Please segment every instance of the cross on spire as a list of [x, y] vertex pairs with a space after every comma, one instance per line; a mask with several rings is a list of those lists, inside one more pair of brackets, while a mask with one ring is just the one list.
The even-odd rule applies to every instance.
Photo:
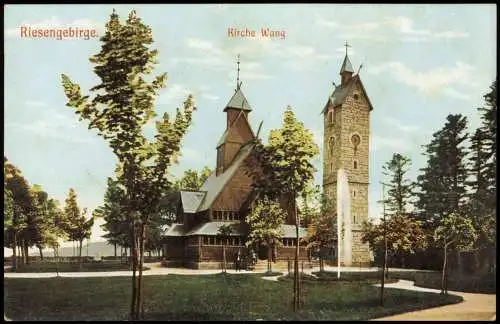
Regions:
[[349, 45], [347, 41], [346, 41], [344, 46], [346, 47], [346, 54], [347, 56], [348, 47], [352, 47], [353, 46]]
[[239, 80], [240, 64], [240, 56], [238, 53], [237, 60], [237, 79], [236, 81], [237, 85], [236, 83], [237, 87], [236, 90], [238, 90], [240, 88], [241, 84]]

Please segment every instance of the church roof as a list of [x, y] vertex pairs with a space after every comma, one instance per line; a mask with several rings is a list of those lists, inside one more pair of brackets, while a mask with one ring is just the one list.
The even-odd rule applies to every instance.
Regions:
[[[216, 221], [212, 222], [203, 223], [190, 230], [186, 232], [183, 224], [176, 223], [172, 225], [166, 233], [165, 236], [172, 237], [186, 236], [201, 235], [209, 235], [214, 236], [219, 234], [219, 230], [221, 226], [225, 225], [229, 225], [232, 229], [232, 233], [229, 235], [236, 236], [240, 236], [245, 234], [247, 229], [245, 224], [239, 221]], [[282, 226], [283, 234], [283, 238], [296, 238], [295, 225], [283, 224]], [[299, 237], [302, 238], [306, 236], [306, 229], [302, 227], [299, 227]]]
[[166, 236], [175, 237], [184, 236], [184, 226], [183, 224], [175, 223], [177, 224], [172, 224], [172, 225], [167, 231], [164, 235]]
[[342, 65], [341, 67], [340, 74], [342, 74], [344, 72], [349, 72], [354, 73], [354, 70], [350, 61], [347, 55], [346, 55]]
[[187, 213], [196, 213], [197, 210], [199, 206], [206, 194], [205, 192], [180, 191], [181, 196], [181, 200], [184, 212]]
[[340, 85], [336, 86], [322, 111], [323, 114], [325, 112], [329, 104], [333, 104], [333, 108], [343, 104], [346, 98], [354, 84], [359, 81], [362, 89], [365, 93], [365, 97], [366, 97], [371, 111], [373, 108], [362, 83], [359, 75], [354, 75], [345, 86]]
[[246, 145], [242, 146], [234, 159], [232, 163], [222, 174], [216, 175], [216, 172], [212, 172], [203, 185], [200, 190], [206, 192], [206, 194], [202, 202], [198, 208], [197, 212], [203, 211], [209, 209], [211, 205], [222, 191], [233, 175], [243, 162], [245, 158], [249, 156], [254, 146], [251, 142]]
[[217, 148], [225, 142], [226, 138], [227, 137], [229, 133], [229, 129], [226, 129], [221, 137], [218, 142], [216, 146], [216, 148]]
[[213, 222], [209, 222], [201, 224], [191, 230], [185, 234], [186, 236], [199, 235], [212, 235], [210, 236], [218, 235], [220, 227], [224, 225], [229, 225], [232, 231], [230, 235], [233, 236], [239, 236], [245, 233], [245, 226], [239, 221], [230, 221], [232, 222], [224, 221], [215, 221]]
[[229, 108], [245, 110], [246, 111], [252, 111], [252, 109], [240, 88], [238, 86], [238, 88], [229, 101], [224, 110], [225, 111]]

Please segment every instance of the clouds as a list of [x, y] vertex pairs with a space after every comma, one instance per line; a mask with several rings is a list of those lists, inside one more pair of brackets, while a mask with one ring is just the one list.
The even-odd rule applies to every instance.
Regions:
[[385, 123], [395, 128], [399, 131], [407, 133], [411, 133], [416, 132], [419, 128], [418, 126], [414, 125], [409, 125], [402, 123], [399, 121], [391, 117], [385, 117], [384, 120]]
[[[41, 116], [27, 123], [23, 123], [11, 121], [5, 123], [5, 127], [30, 133], [38, 137], [46, 139], [55, 139], [75, 143], [86, 143], [90, 141], [88, 133], [78, 131], [77, 129], [79, 124], [77, 118], [73, 119], [52, 109], [41, 110]], [[26, 105], [34, 107], [43, 107], [47, 105], [43, 102], [35, 101], [27, 101]]]
[[337, 31], [337, 38], [352, 39], [362, 39], [386, 42], [386, 41], [397, 40], [405, 42], [415, 42], [436, 41], [448, 39], [466, 38], [470, 35], [467, 32], [458, 30], [432, 30], [428, 28], [415, 27], [414, 19], [404, 16], [397, 16], [393, 17], [386, 17], [380, 20], [368, 22], [352, 23], [345, 23], [329, 20], [319, 16], [316, 22], [317, 25], [327, 30]]
[[424, 94], [432, 94], [441, 93], [453, 97], [467, 100], [468, 96], [453, 87], [457, 85], [465, 85], [469, 84], [471, 79], [473, 70], [472, 66], [462, 62], [456, 62], [454, 66], [450, 67], [442, 67], [426, 70], [428, 71], [416, 71], [408, 67], [402, 62], [393, 61], [369, 68], [368, 72], [376, 75], [386, 71], [390, 75], [397, 81], [411, 87], [415, 88], [420, 92]]
[[20, 38], [20, 30], [21, 26], [28, 26], [34, 29], [63, 29], [71, 27], [74, 28], [89, 29], [93, 29], [97, 30], [98, 35], [102, 35], [104, 32], [104, 23], [97, 21], [85, 18], [81, 19], [77, 19], [70, 22], [65, 22], [55, 16], [51, 17], [53, 18], [43, 20], [35, 21], [23, 21], [17, 27], [13, 28], [9, 28], [4, 31], [5, 38]]

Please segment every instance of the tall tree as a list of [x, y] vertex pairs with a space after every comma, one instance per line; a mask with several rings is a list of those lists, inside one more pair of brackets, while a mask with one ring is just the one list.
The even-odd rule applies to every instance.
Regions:
[[91, 231], [94, 223], [94, 218], [93, 216], [88, 219], [86, 218], [87, 210], [85, 207], [81, 213], [80, 209], [78, 205], [76, 191], [72, 188], [70, 188], [68, 196], [65, 201], [66, 202], [64, 210], [65, 216], [67, 221], [66, 226], [66, 232], [70, 241], [79, 242], [79, 251], [78, 255], [81, 263], [82, 250], [83, 240], [89, 239], [91, 235]]
[[199, 172], [193, 169], [189, 169], [185, 171], [183, 177], [179, 181], [179, 188], [182, 190], [194, 191], [198, 191], [204, 183], [212, 171], [207, 167], [205, 167]]
[[126, 217], [122, 210], [126, 208], [125, 203], [126, 195], [125, 188], [117, 181], [111, 178], [108, 178], [107, 189], [104, 198], [104, 204], [94, 210], [94, 215], [99, 218], [101, 218], [106, 222], [101, 227], [106, 233], [104, 236], [109, 244], [114, 245], [114, 253], [116, 258], [117, 252], [117, 245], [125, 246], [125, 236], [130, 236]]
[[383, 174], [390, 178], [388, 185], [388, 196], [385, 202], [388, 209], [388, 214], [405, 214], [407, 206], [410, 202], [412, 195], [412, 184], [410, 180], [406, 178], [411, 162], [410, 158], [407, 157], [398, 153], [394, 153], [392, 159], [383, 166]]
[[419, 192], [417, 193], [418, 199], [416, 205], [421, 212], [425, 222], [423, 226], [434, 228], [441, 218], [454, 211], [457, 211], [464, 203], [464, 199], [466, 196], [466, 185], [467, 175], [466, 160], [467, 152], [464, 146], [464, 142], [467, 138], [466, 128], [468, 119], [460, 114], [454, 115], [450, 114], [447, 118], [447, 122], [442, 129], [433, 134], [433, 139], [430, 144], [426, 145], [426, 154], [428, 158], [426, 167], [422, 169], [423, 173], [417, 177]]
[[246, 217], [246, 222], [249, 226], [249, 231], [246, 244], [247, 247], [262, 245], [268, 248], [268, 271], [272, 271], [272, 252], [275, 247], [279, 246], [283, 233], [282, 225], [284, 224], [285, 217], [285, 213], [278, 202], [272, 200], [265, 196], [263, 198], [257, 201], [252, 210]]
[[19, 245], [22, 251], [22, 265], [27, 261], [27, 242], [25, 242], [25, 234], [28, 227], [28, 215], [33, 212], [33, 198], [30, 191], [30, 187], [27, 181], [23, 176], [20, 170], [4, 158], [4, 188], [12, 193], [13, 211], [11, 224], [7, 230], [7, 245], [13, 249], [13, 270], [15, 271], [18, 265], [17, 262], [17, 249]]
[[461, 251], [470, 249], [476, 238], [476, 233], [471, 220], [461, 215], [457, 212], [453, 212], [442, 218], [434, 233], [434, 239], [438, 246], [442, 247], [444, 254], [442, 272], [441, 294], [447, 294], [447, 287], [446, 283], [447, 279], [447, 258], [449, 249], [453, 249]]
[[298, 310], [300, 306], [299, 298], [300, 294], [298, 263], [300, 246], [299, 233], [300, 220], [297, 211], [297, 199], [314, 178], [315, 168], [312, 163], [312, 159], [319, 154], [319, 148], [314, 142], [312, 133], [304, 127], [303, 123], [298, 121], [289, 105], [285, 111], [282, 128], [270, 131], [268, 145], [263, 145], [260, 139], [256, 139], [256, 145], [253, 154], [254, 159], [249, 160], [259, 165], [258, 169], [251, 166], [254, 181], [253, 185], [261, 194], [274, 199], [283, 199], [289, 203], [287, 213], [295, 218], [296, 236], [296, 243], [294, 290], [294, 310]]
[[155, 109], [155, 98], [165, 86], [167, 77], [166, 73], [154, 77], [150, 77], [157, 61], [158, 51], [150, 48], [153, 41], [151, 28], [143, 23], [134, 10], [130, 13], [125, 23], [121, 23], [118, 14], [113, 10], [101, 40], [101, 51], [90, 59], [95, 66], [94, 71], [101, 80], [100, 84], [89, 90], [98, 92], [92, 100], [82, 94], [79, 85], [72, 82], [66, 75], [62, 75], [62, 81], [65, 93], [68, 99], [68, 106], [74, 108], [80, 119], [88, 121], [90, 129], [97, 129], [99, 133], [109, 144], [118, 159], [119, 167], [116, 172], [117, 180], [125, 187], [126, 197], [123, 212], [127, 218], [132, 239], [132, 298], [130, 315], [133, 321], [143, 317], [143, 291], [142, 268], [148, 224], [152, 215], [159, 212], [161, 200], [172, 185], [167, 177], [170, 166], [177, 162], [182, 140], [191, 122], [194, 106], [193, 97], [189, 95], [182, 110], [178, 108], [173, 121], [166, 112], [160, 121], [156, 122], [156, 134], [152, 143], [143, 135], [143, 127], [156, 116]]

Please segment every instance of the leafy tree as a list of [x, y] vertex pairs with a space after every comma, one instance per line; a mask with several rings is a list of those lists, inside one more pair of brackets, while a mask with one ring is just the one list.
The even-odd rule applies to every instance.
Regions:
[[252, 170], [253, 184], [257, 191], [263, 196], [267, 196], [272, 200], [283, 199], [289, 203], [287, 213], [295, 219], [297, 245], [295, 258], [294, 301], [294, 310], [299, 310], [299, 298], [300, 294], [298, 265], [299, 253], [299, 228], [300, 220], [297, 211], [297, 199], [311, 182], [314, 177], [315, 169], [311, 162], [314, 157], [319, 154], [319, 148], [314, 142], [312, 133], [304, 127], [303, 123], [298, 121], [289, 105], [284, 114], [283, 125], [281, 129], [272, 130], [269, 136], [268, 145], [263, 145], [260, 139], [256, 139], [256, 144], [250, 162], [250, 169]]
[[405, 178], [405, 176], [408, 172], [411, 163], [411, 159], [398, 153], [394, 153], [392, 159], [383, 166], [383, 174], [390, 177], [390, 181], [387, 185], [389, 190], [387, 191], [388, 197], [385, 202], [388, 208], [388, 214], [402, 214], [406, 213], [406, 207], [409, 203], [412, 196], [412, 184], [410, 180]]
[[49, 211], [49, 198], [47, 193], [43, 191], [41, 185], [33, 185], [31, 189], [31, 193], [33, 197], [34, 207], [33, 216], [33, 225], [32, 231], [34, 238], [36, 247], [39, 249], [40, 256], [43, 261], [43, 249], [45, 246], [45, 234], [49, 233], [50, 229], [53, 225], [53, 222], [51, 222]]
[[252, 210], [246, 217], [246, 222], [249, 226], [249, 233], [247, 237], [246, 246], [249, 247], [256, 245], [262, 245], [268, 248], [268, 271], [272, 271], [272, 252], [275, 247], [280, 245], [283, 234], [283, 229], [282, 225], [284, 224], [285, 214], [279, 203], [264, 196], [261, 200], [257, 201]]
[[189, 169], [185, 171], [183, 176], [179, 182], [179, 188], [182, 190], [194, 191], [198, 191], [204, 183], [209, 176], [211, 171], [208, 167], [204, 167], [198, 174], [198, 170]]
[[89, 59], [95, 65], [94, 71], [102, 82], [89, 90], [97, 93], [93, 99], [82, 95], [79, 85], [72, 82], [67, 75], [62, 74], [62, 82], [68, 101], [67, 106], [72, 107], [82, 120], [88, 121], [90, 129], [97, 129], [100, 136], [106, 139], [118, 159], [119, 166], [116, 172], [116, 179], [124, 186], [126, 194], [123, 211], [129, 225], [132, 239], [132, 298], [130, 315], [133, 321], [143, 317], [143, 291], [142, 270], [148, 225], [152, 216], [160, 212], [160, 202], [172, 186], [167, 177], [169, 168], [172, 164], [177, 163], [182, 140], [191, 122], [194, 103], [190, 94], [185, 102], [183, 110], [177, 109], [173, 121], [166, 112], [160, 122], [156, 122], [156, 134], [152, 143], [143, 135], [143, 127], [156, 116], [154, 101], [160, 90], [164, 88], [167, 77], [166, 73], [150, 78], [159, 52], [150, 48], [153, 41], [151, 28], [143, 23], [133, 10], [124, 24], [120, 22], [118, 15], [114, 10], [107, 24], [105, 34], [99, 39], [102, 43], [101, 51]]
[[302, 226], [307, 227], [311, 224], [315, 223], [317, 217], [319, 217], [321, 210], [321, 199], [320, 188], [318, 185], [314, 185], [312, 181], [304, 190], [298, 198], [297, 201], [298, 208], [301, 215], [301, 222]]
[[65, 223], [66, 227], [65, 230], [67, 234], [70, 241], [75, 241], [79, 243], [79, 253], [80, 265], [81, 262], [83, 239], [90, 239], [92, 227], [94, 223], [94, 216], [87, 220], [85, 215], [87, 214], [87, 209], [84, 208], [81, 213], [77, 201], [77, 196], [75, 190], [72, 188], [70, 188], [68, 196], [65, 201], [65, 206], [64, 211], [67, 222]]
[[308, 243], [308, 248], [318, 248], [320, 251], [320, 271], [324, 271], [323, 257], [323, 253], [325, 248], [333, 248], [334, 245], [337, 239], [336, 222], [336, 216], [330, 213], [326, 213], [315, 219], [312, 224], [308, 228], [307, 235], [304, 241]]
[[12, 223], [14, 216], [14, 202], [13, 195], [11, 191], [5, 187], [5, 183], [4, 186], [4, 231], [9, 228], [12, 224]]
[[381, 252], [384, 248], [384, 223], [385, 225], [388, 252], [394, 255], [414, 254], [418, 250], [424, 249], [426, 246], [426, 239], [425, 234], [421, 227], [421, 222], [412, 218], [405, 214], [395, 214], [385, 220], [381, 220], [380, 224], [374, 224], [373, 221], [364, 222], [362, 225], [362, 243], [369, 243], [369, 246], [376, 252]]
[[220, 226], [217, 236], [222, 240], [223, 244], [223, 265], [222, 270], [223, 272], [227, 272], [226, 267], [227, 262], [226, 261], [226, 246], [227, 240], [231, 238], [232, 229], [230, 225], [229, 224], [225, 224], [225, 225]]
[[443, 249], [444, 255], [442, 271], [442, 275], [441, 294], [447, 294], [446, 282], [447, 278], [447, 258], [449, 249], [453, 249], [461, 251], [470, 249], [476, 239], [476, 233], [471, 220], [463, 216], [456, 212], [446, 215], [440, 222], [440, 223], [434, 232], [434, 240]]
[[30, 192], [30, 188], [28, 182], [23, 176], [20, 170], [4, 158], [4, 188], [12, 194], [13, 207], [12, 220], [10, 225], [7, 229], [6, 238], [7, 242], [6, 246], [7, 246], [13, 249], [13, 270], [15, 271], [17, 267], [17, 247], [21, 245], [22, 251], [22, 265], [27, 261], [27, 243], [25, 240], [25, 234], [28, 227], [28, 216], [33, 210], [33, 198]]

